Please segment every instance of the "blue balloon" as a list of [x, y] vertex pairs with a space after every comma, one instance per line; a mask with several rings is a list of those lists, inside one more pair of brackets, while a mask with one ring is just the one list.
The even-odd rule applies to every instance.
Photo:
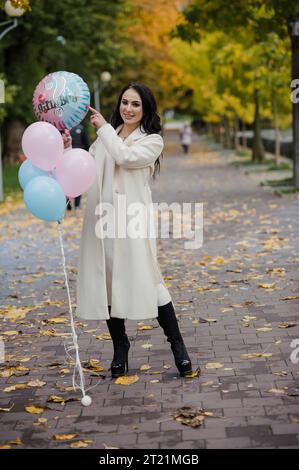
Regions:
[[64, 214], [66, 206], [66, 198], [62, 189], [58, 182], [52, 178], [47, 176], [38, 176], [29, 181], [24, 190], [24, 201], [27, 208], [32, 214], [41, 219], [47, 221], [60, 221]]
[[32, 164], [29, 160], [25, 160], [21, 165], [18, 172], [18, 177], [20, 185], [22, 188], [24, 190], [28, 182], [34, 178], [38, 176], [48, 176], [48, 172], [41, 169], [33, 165]]

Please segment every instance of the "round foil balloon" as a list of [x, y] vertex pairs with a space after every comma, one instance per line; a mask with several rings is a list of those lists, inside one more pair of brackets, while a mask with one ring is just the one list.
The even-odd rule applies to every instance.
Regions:
[[81, 77], [74, 73], [62, 71], [58, 71], [49, 74], [41, 80], [34, 91], [33, 100], [34, 111], [37, 117], [40, 121], [45, 121], [50, 123], [60, 130], [69, 129], [79, 124], [84, 118], [89, 110], [85, 107], [90, 104], [90, 93], [87, 84], [83, 81]]

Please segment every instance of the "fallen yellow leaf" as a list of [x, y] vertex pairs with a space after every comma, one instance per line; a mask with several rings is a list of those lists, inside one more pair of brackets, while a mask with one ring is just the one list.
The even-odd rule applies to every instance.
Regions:
[[136, 373], [135, 375], [118, 377], [115, 381], [115, 384], [124, 385], [130, 385], [138, 381], [139, 379], [138, 375]]
[[249, 359], [261, 357], [271, 357], [272, 355], [272, 353], [250, 353], [246, 354], [242, 354], [241, 357], [243, 357], [245, 359]]
[[224, 367], [225, 366], [221, 363], [207, 363], [205, 367], [207, 368], [205, 369], [216, 369]]
[[2, 315], [7, 319], [13, 322], [14, 322], [18, 320], [24, 319], [27, 313], [34, 310], [38, 308], [39, 307], [23, 307], [17, 308], [12, 306], [8, 306], [8, 307], [4, 309], [0, 309], [0, 315]]
[[99, 334], [101, 335], [96, 336], [96, 339], [103, 340], [111, 340], [111, 338], [110, 334], [105, 332], [106, 333]]
[[76, 436], [77, 438], [77, 434], [55, 434], [57, 435], [53, 435], [52, 438], [54, 440], [62, 441], [65, 440], [70, 440], [75, 438]]
[[101, 372], [106, 370], [101, 366], [101, 365], [99, 360], [95, 359], [90, 359], [87, 361], [83, 361], [84, 369], [85, 370], [96, 372]]
[[18, 359], [18, 361], [23, 363], [24, 362], [28, 362], [33, 358], [29, 357], [19, 357], [21, 358], [16, 358], [17, 361]]
[[56, 403], [65, 404], [65, 399], [61, 397], [53, 395], [52, 395], [48, 398], [47, 402], [51, 402]]
[[284, 322], [278, 325], [279, 328], [290, 328], [298, 325], [296, 324], [298, 323], [292, 322]]
[[146, 364], [141, 366], [140, 367], [140, 371], [146, 371], [150, 369], [151, 369], [152, 366], [148, 365], [150, 364]]
[[52, 318], [48, 319], [47, 318], [46, 323], [51, 324], [58, 324], [65, 323], [69, 320], [67, 318], [61, 317], [56, 317]]
[[45, 383], [47, 382], [40, 381], [39, 379], [35, 379], [37, 380], [30, 381], [26, 384], [30, 387], [41, 387], [47, 384]]
[[215, 264], [223, 264], [225, 261], [223, 258], [219, 257], [218, 257], [212, 262]]
[[26, 412], [27, 412], [31, 414], [39, 414], [44, 412], [44, 408], [42, 407], [32, 405], [30, 406], [25, 406], [25, 408]]
[[188, 406], [184, 406], [176, 411], [174, 415], [174, 420], [178, 421], [185, 425], [190, 426], [194, 428], [201, 426], [201, 425], [205, 419], [206, 416], [210, 417], [214, 415], [213, 414], [212, 412], [205, 411], [204, 409], [200, 409], [193, 407]]
[[11, 445], [23, 445], [23, 443], [20, 438], [17, 438], [17, 439], [9, 441], [8, 444]]
[[268, 327], [260, 327], [262, 328], [257, 328], [257, 331], [264, 332], [268, 332], [272, 331], [272, 328]]
[[108, 445], [104, 443], [103, 444], [105, 449], [120, 449], [117, 447], [113, 447], [115, 446]]
[[95, 441], [91, 440], [83, 440], [81, 441], [76, 441], [70, 444], [70, 447], [73, 448], [83, 448], [87, 447]]
[[[7, 378], [8, 378], [14, 375], [27, 375], [27, 374], [30, 369], [26, 367], [22, 366], [11, 366], [13, 367], [8, 367], [3, 370], [0, 371], [0, 377]], [[23, 372], [25, 373], [22, 373]]]
[[12, 386], [6, 387], [3, 391], [3, 392], [8, 393], [12, 391], [18, 390], [19, 389], [23, 389], [27, 388], [27, 384], [25, 383], [21, 383], [23, 384], [17, 384]]
[[33, 421], [33, 425], [38, 426], [42, 424], [44, 424], [49, 420], [46, 418], [38, 418], [38, 420], [34, 422]]
[[7, 336], [14, 336], [19, 334], [19, 331], [14, 330], [10, 330], [8, 331], [4, 331], [0, 333]]
[[275, 283], [269, 284], [264, 283], [260, 283], [258, 286], [261, 288], [267, 289], [271, 289], [275, 287]]
[[282, 389], [277, 389], [273, 388], [267, 391], [275, 394], [285, 394], [287, 393], [286, 390]]

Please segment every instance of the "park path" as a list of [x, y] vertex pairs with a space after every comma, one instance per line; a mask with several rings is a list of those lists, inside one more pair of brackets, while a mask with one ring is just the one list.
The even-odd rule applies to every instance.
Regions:
[[[299, 238], [298, 195], [278, 197], [265, 190], [231, 163], [232, 152], [221, 150], [201, 136], [196, 139], [188, 156], [181, 154], [177, 133], [168, 131], [166, 135], [166, 149], [160, 174], [151, 185], [155, 202], [202, 202], [204, 209], [204, 232], [203, 247], [195, 250], [185, 249], [183, 239], [158, 239], [159, 262], [174, 302], [183, 334], [195, 367], [201, 366], [202, 376], [184, 380], [178, 377], [169, 346], [155, 320], [137, 324], [129, 320], [127, 327], [132, 344], [129, 357], [130, 375], [138, 374], [139, 380], [131, 385], [117, 385], [110, 379], [108, 369], [112, 353], [112, 344], [108, 337], [105, 322], [76, 322], [87, 384], [98, 385], [90, 391], [94, 403], [88, 407], [81, 407], [79, 393], [70, 391], [72, 370], [65, 357], [64, 344], [69, 338], [68, 308], [59, 246], [55, 224], [42, 222], [32, 217], [20, 204], [1, 207], [1, 267], [0, 274], [1, 296], [1, 333], [5, 346], [5, 362], [0, 365], [0, 446], [15, 448], [68, 448], [77, 447], [98, 448], [143, 449], [258, 448], [299, 447], [299, 355], [290, 344], [299, 337], [298, 315], [299, 299]], [[66, 214], [63, 231], [72, 298], [74, 303], [79, 241], [83, 210]], [[213, 414], [204, 416], [201, 426], [193, 428], [174, 419], [174, 415], [182, 406], [205, 410]], [[148, 364], [152, 368], [140, 372], [140, 367]]]

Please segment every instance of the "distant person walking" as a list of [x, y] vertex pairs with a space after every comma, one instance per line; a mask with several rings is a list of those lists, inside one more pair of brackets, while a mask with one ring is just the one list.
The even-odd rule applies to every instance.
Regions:
[[[87, 151], [89, 150], [90, 142], [89, 143], [89, 138], [87, 132], [85, 128], [82, 124], [79, 124], [71, 129], [70, 133], [72, 141], [72, 148], [81, 148]], [[80, 207], [81, 198], [81, 194], [80, 196], [75, 197], [75, 203], [74, 201], [75, 209]], [[72, 206], [71, 201], [69, 201], [67, 207], [68, 210], [72, 210]]]
[[180, 131], [180, 140], [184, 153], [184, 154], [188, 154], [189, 148], [192, 142], [192, 129], [190, 125], [188, 124], [184, 124]]

